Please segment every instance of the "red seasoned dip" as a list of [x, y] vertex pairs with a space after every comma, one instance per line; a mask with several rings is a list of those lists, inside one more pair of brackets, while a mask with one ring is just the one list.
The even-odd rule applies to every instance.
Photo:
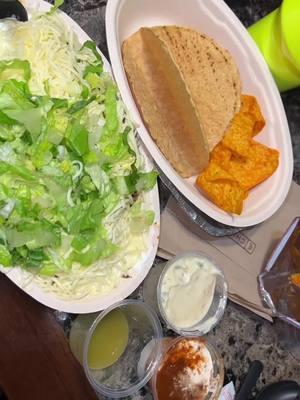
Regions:
[[182, 338], [172, 344], [165, 354], [156, 375], [155, 389], [156, 399], [161, 400], [205, 400], [209, 394], [209, 399], [215, 399], [214, 395], [217, 391], [221, 381], [221, 388], [223, 381], [222, 373], [215, 375], [214, 368], [214, 362], [210, 351], [206, 342], [201, 338]]

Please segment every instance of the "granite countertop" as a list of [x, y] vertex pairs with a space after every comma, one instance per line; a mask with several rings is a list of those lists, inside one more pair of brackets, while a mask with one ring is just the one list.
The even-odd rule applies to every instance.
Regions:
[[[226, 382], [233, 380], [237, 388], [248, 369], [251, 360], [260, 359], [264, 365], [264, 370], [256, 389], [249, 399], [253, 399], [256, 392], [266, 384], [284, 379], [292, 379], [300, 382], [300, 365], [279, 342], [277, 331], [273, 325], [252, 313], [230, 302], [229, 303], [221, 324], [208, 335], [216, 344], [224, 359], [226, 371]], [[105, 9], [106, 1], [94, 0], [65, 0], [64, 11], [68, 13], [87, 33], [96, 42], [103, 53], [108, 57], [105, 35]], [[287, 115], [292, 138], [295, 162], [294, 175], [294, 180], [300, 184], [300, 88], [281, 95]], [[280, 5], [281, 0], [225, 0], [246, 27], [250, 25]], [[136, 398], [147, 399], [152, 397], [143, 390]], [[63, 323], [67, 320], [62, 313], [58, 313], [57, 317]]]

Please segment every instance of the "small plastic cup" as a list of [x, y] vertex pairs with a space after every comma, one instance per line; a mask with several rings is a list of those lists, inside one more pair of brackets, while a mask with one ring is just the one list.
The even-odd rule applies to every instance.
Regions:
[[[167, 358], [177, 344], [183, 341], [193, 342], [194, 341], [200, 341], [204, 344], [210, 355], [212, 363], [212, 370], [210, 375], [207, 393], [203, 399], [204, 400], [218, 400], [224, 383], [224, 365], [223, 360], [213, 345], [205, 339], [197, 337], [181, 337], [177, 338], [164, 338], [162, 341], [162, 356], [155, 372], [149, 383], [149, 386], [154, 400], [164, 400], [164, 398], [160, 398], [157, 386], [158, 378], [161, 368], [163, 368]], [[187, 394], [185, 398], [189, 398], [187, 392], [185, 391], [189, 386], [195, 382], [195, 378], [192, 376], [190, 383], [187, 376], [185, 381], [186, 387], [182, 390]], [[172, 365], [171, 368], [174, 369], [174, 388], [167, 388], [171, 391], [172, 389], [179, 390], [177, 385], [176, 376], [176, 365]], [[194, 388], [191, 391], [191, 398], [195, 400]], [[202, 359], [201, 354], [198, 358]], [[184, 369], [188, 370], [188, 367]]]
[[297, 0], [284, 0], [281, 6], [248, 28], [249, 32], [261, 51], [271, 71], [280, 91], [285, 91], [300, 86], [300, 58], [298, 40], [300, 33], [300, 2]]
[[[223, 316], [226, 307], [228, 294], [228, 286], [224, 274], [215, 261], [204, 253], [196, 252], [185, 252], [170, 260], [166, 264], [160, 277], [157, 289], [157, 297], [158, 307], [161, 315], [168, 327], [178, 334], [184, 336], [203, 336], [215, 327], [219, 322]], [[200, 260], [208, 260], [213, 266], [217, 272], [216, 275], [216, 282], [212, 302], [205, 316], [191, 327], [182, 329], [176, 326], [167, 316], [163, 305], [162, 292], [162, 287], [165, 276], [169, 269], [171, 269], [178, 261], [186, 259], [191, 257], [194, 257]]]
[[[83, 357], [83, 366], [87, 377], [94, 390], [100, 395], [110, 398], [118, 398], [131, 396], [144, 386], [150, 380], [154, 373], [161, 355], [161, 347], [162, 329], [158, 317], [151, 307], [141, 301], [133, 300], [125, 300], [110, 307], [99, 315], [94, 321], [87, 333], [84, 344]], [[103, 369], [91, 369], [88, 364], [88, 353], [91, 340], [96, 329], [101, 323], [106, 316], [114, 310], [120, 310], [127, 320], [128, 326], [128, 341], [125, 350], [115, 363]], [[151, 353], [148, 363], [142, 374], [138, 370], [138, 365], [142, 351], [149, 342], [154, 343], [154, 349]], [[109, 341], [109, 331], [107, 339]]]
[[97, 313], [92, 313], [90, 314], [82, 314], [78, 315], [72, 323], [69, 336], [69, 343], [71, 350], [73, 354], [82, 366], [83, 364], [83, 354], [84, 342], [88, 331], [99, 314]]

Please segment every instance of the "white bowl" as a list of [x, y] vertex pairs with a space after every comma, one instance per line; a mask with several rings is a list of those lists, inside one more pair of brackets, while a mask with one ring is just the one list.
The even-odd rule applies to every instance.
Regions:
[[[24, 285], [25, 280], [24, 272], [21, 268], [17, 267], [9, 269], [0, 267], [0, 272], [2, 272], [26, 293], [41, 303], [49, 307], [62, 311], [73, 313], [89, 313], [102, 310], [123, 299], [130, 295], [141, 283], [148, 273], [153, 263], [157, 251], [159, 236], [160, 207], [159, 201], [157, 184], [150, 192], [146, 193], [145, 198], [146, 205], [155, 212], [155, 220], [149, 232], [146, 242], [147, 248], [140, 258], [137, 264], [132, 266], [130, 273], [131, 279], [122, 278], [118, 286], [106, 295], [102, 295], [74, 300], [64, 300], [52, 294], [45, 291], [34, 282]], [[69, 17], [62, 12], [61, 15], [68, 26], [73, 29], [82, 43], [90, 39], [86, 33]], [[33, 0], [27, 0], [28, 9], [38, 10], [44, 12], [49, 11], [51, 5], [45, 1]], [[140, 149], [145, 159], [146, 168], [149, 169], [153, 167], [151, 159], [146, 155], [141, 146]], [[98, 48], [104, 62], [104, 69], [111, 73], [110, 65]]]
[[[108, 0], [106, 15], [106, 29], [108, 46], [112, 68], [121, 94], [134, 119], [139, 124], [138, 131], [140, 136], [158, 166], [179, 191], [199, 209], [215, 220], [228, 225], [240, 227], [252, 226], [262, 222], [273, 215], [283, 203], [289, 190], [292, 179], [293, 165], [293, 156], [290, 135], [286, 116], [278, 90], [263, 58], [249, 34], [235, 15], [222, 0], [143, 0]], [[121, 46], [122, 42], [141, 27], [172, 24], [190, 27], [196, 30], [200, 30], [216, 40], [220, 45], [229, 50], [239, 67], [243, 88], [243, 93], [251, 94], [257, 97], [266, 120], [266, 128], [254, 139], [280, 151], [280, 163], [276, 172], [267, 180], [250, 191], [249, 195], [244, 205], [244, 210], [241, 216], [229, 214], [223, 211], [201, 194], [194, 184], [195, 178], [183, 179], [174, 170], [155, 144], [143, 123], [130, 91], [123, 66], [121, 54]]]

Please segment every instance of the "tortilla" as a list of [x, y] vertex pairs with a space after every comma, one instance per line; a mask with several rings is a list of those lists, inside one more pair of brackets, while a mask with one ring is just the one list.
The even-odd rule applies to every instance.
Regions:
[[176, 171], [183, 177], [190, 177], [199, 173], [207, 166], [209, 157], [208, 147], [199, 116], [179, 70], [177, 66], [173, 61], [168, 51], [164, 45], [150, 29], [142, 28], [123, 43], [122, 51], [124, 66], [132, 92], [144, 122], [157, 145]]
[[240, 110], [241, 89], [241, 85], [239, 73], [235, 63], [228, 51], [222, 48], [213, 40], [207, 36], [194, 30], [182, 27], [172, 26], [166, 26], [151, 28], [157, 37], [163, 41], [179, 69], [190, 93], [196, 108], [199, 113], [204, 131], [207, 139], [210, 151], [220, 142], [234, 115]]

